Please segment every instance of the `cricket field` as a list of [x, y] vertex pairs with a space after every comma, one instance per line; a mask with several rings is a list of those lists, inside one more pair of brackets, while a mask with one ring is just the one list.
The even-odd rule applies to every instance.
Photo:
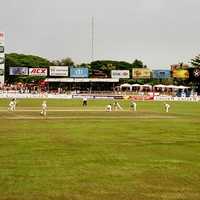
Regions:
[[40, 115], [42, 99], [35, 99], [17, 100], [17, 107], [15, 112], [8, 111], [9, 100], [1, 99], [0, 105], [0, 200], [200, 200], [200, 102], [169, 102], [170, 106], [169, 113], [165, 113], [163, 102], [137, 102], [137, 112], [131, 111], [127, 100], [118, 100], [124, 110], [120, 111], [105, 112], [105, 107], [113, 100], [88, 100], [88, 107], [82, 107], [82, 100], [47, 100], [48, 109], [46, 118]]

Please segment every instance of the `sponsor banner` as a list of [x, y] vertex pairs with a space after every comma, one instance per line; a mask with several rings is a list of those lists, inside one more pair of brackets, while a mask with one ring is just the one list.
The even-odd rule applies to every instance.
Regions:
[[5, 60], [4, 44], [4, 33], [2, 32], [0, 32], [0, 83], [4, 83], [4, 74]]
[[4, 76], [4, 69], [0, 68], [0, 76]]
[[173, 79], [174, 78], [180, 78], [185, 79], [189, 78], [189, 71], [185, 69], [174, 69], [172, 72]]
[[67, 78], [68, 74], [68, 66], [50, 66], [49, 71], [49, 75], [52, 76], [66, 76]]
[[129, 70], [111, 70], [111, 77], [114, 78], [130, 78]]
[[4, 64], [5, 60], [6, 59], [2, 56], [4, 55], [0, 56], [0, 64]]
[[93, 70], [92, 73], [92, 78], [107, 78], [108, 77], [106, 73], [101, 70]]
[[176, 69], [188, 69], [189, 67], [189, 65], [185, 63], [178, 63], [180, 64], [175, 64], [171, 65], [171, 71], [172, 71]]
[[193, 71], [193, 77], [197, 79], [199, 79], [200, 77], [200, 68], [195, 68]]
[[154, 79], [165, 79], [170, 78], [171, 74], [171, 71], [169, 70], [153, 70], [152, 73]]
[[46, 77], [45, 82], [101, 82], [105, 83], [108, 82], [114, 83], [119, 82], [119, 79], [109, 78], [47, 78]]
[[4, 53], [4, 45], [3, 47], [0, 43], [0, 53]]
[[87, 78], [88, 76], [88, 68], [70, 68], [70, 77], [74, 78], [78, 77], [76, 78]]
[[132, 78], [135, 79], [149, 79], [151, 77], [151, 73], [150, 69], [144, 68], [133, 68], [132, 71]]
[[28, 75], [28, 67], [10, 67], [9, 70], [9, 75]]
[[47, 68], [29, 68], [29, 75], [32, 76], [47, 76]]
[[77, 78], [72, 80], [74, 81], [72, 82], [119, 82], [119, 79], [109, 78], [99, 79], [101, 78]]
[[41, 93], [37, 94], [23, 93], [21, 94], [15, 91], [16, 92], [11, 93], [5, 92], [7, 93], [0, 93], [0, 98], [10, 99], [12, 98], [23, 99], [27, 99], [25, 98], [30, 99], [30, 98], [34, 99], [43, 99], [41, 98], [48, 99], [46, 98], [51, 99], [72, 99], [72, 95], [60, 94], [55, 94]]
[[4, 46], [4, 33], [2, 32], [0, 32], [0, 46]]
[[191, 97], [179, 97], [165, 96], [154, 96], [154, 100], [159, 101], [200, 101], [200, 97], [199, 96]]
[[146, 95], [142, 96], [138, 95], [135, 95], [131, 96], [124, 96], [124, 99], [137, 100], [135, 101], [148, 100], [154, 100], [154, 96], [152, 95]]
[[191, 80], [195, 80], [198, 79], [199, 81], [200, 77], [200, 68], [190, 68], [189, 71], [190, 75], [189, 75]]
[[78, 95], [74, 94], [76, 95], [72, 95], [72, 98], [77, 99], [83, 99], [81, 98], [86, 97], [88, 99], [114, 99], [114, 96], [103, 96], [89, 95], [91, 96], [87, 95], [89, 96]]

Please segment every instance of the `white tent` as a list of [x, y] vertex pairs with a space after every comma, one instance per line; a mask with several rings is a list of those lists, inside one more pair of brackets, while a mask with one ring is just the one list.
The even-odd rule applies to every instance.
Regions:
[[131, 87], [132, 85], [132, 90], [140, 90], [141, 89], [141, 85], [139, 84], [132, 84]]
[[181, 89], [187, 89], [191, 87], [183, 86], [179, 86], [176, 88]]
[[142, 85], [143, 89], [145, 87], [152, 88], [152, 85], [146, 84]]
[[166, 88], [177, 89], [177, 86], [173, 85], [167, 85]]
[[131, 92], [132, 88], [131, 84], [126, 83], [121, 85], [120, 86], [120, 90], [123, 88], [129, 88]]
[[159, 88], [165, 88], [167, 86], [165, 85], [160, 84], [158, 85], [154, 85], [154, 87]]
[[132, 84], [132, 87], [140, 87], [142, 85], [138, 84]]

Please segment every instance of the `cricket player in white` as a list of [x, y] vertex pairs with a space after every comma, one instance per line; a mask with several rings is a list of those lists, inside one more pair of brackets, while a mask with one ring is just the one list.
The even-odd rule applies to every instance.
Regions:
[[112, 111], [112, 107], [110, 103], [108, 106], [107, 104], [106, 110], [107, 112], [111, 112]]
[[42, 108], [41, 115], [46, 116], [47, 112], [47, 106], [46, 101], [43, 101], [42, 106]]
[[86, 106], [87, 106], [87, 98], [86, 95], [83, 99], [83, 104], [81, 105]]
[[14, 98], [13, 101], [13, 110], [15, 111], [16, 110], [16, 106], [17, 102], [16, 103], [16, 98]]
[[137, 106], [136, 102], [132, 101], [131, 100], [131, 105], [130, 105], [134, 112], [136, 111], [137, 107]]
[[14, 111], [15, 109], [15, 102], [14, 101], [16, 100], [12, 99], [9, 104], [8, 110], [10, 111]]
[[167, 111], [168, 113], [170, 106], [170, 105], [166, 103], [164, 105], [166, 113]]
[[119, 110], [123, 110], [123, 109], [119, 103], [117, 101], [117, 107]]
[[123, 109], [117, 101], [116, 100], [113, 104], [113, 108], [115, 111], [119, 110], [123, 110]]
[[116, 112], [118, 109], [117, 102], [115, 101], [113, 104], [113, 108]]

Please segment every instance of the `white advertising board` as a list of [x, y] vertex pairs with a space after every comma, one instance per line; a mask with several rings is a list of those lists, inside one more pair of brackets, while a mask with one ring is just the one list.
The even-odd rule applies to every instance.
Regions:
[[49, 71], [49, 75], [52, 76], [63, 76], [67, 77], [68, 75], [68, 66], [50, 66]]
[[130, 78], [130, 75], [129, 70], [111, 70], [111, 77], [114, 78]]

